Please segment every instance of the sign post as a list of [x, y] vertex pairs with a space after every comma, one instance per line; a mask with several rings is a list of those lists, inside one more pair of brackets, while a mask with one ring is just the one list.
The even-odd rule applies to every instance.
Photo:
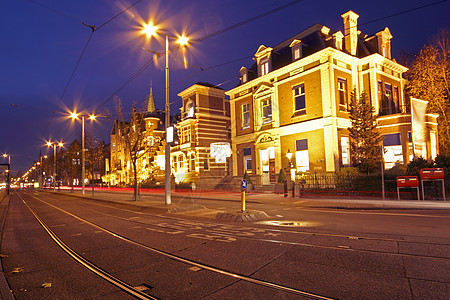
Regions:
[[247, 187], [248, 183], [247, 180], [243, 179], [241, 183], [241, 212], [245, 212], [246, 210], [245, 195], [245, 191]]

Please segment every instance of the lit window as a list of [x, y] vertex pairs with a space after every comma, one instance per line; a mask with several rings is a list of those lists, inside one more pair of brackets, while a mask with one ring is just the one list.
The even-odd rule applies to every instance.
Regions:
[[300, 47], [297, 47], [293, 50], [294, 54], [294, 60], [295, 60], [299, 59], [301, 55], [300, 52]]
[[244, 148], [243, 151], [244, 167], [244, 171], [247, 171], [247, 173], [251, 173], [252, 171], [252, 163], [251, 148]]
[[269, 97], [268, 99], [262, 100], [261, 103], [261, 107], [263, 124], [271, 123], [272, 121], [272, 111], [271, 100]]
[[189, 101], [187, 105], [186, 106], [187, 117], [190, 118], [194, 117], [194, 105], [193, 101]]
[[342, 165], [345, 166], [349, 166], [350, 164], [350, 154], [349, 137], [347, 136], [342, 136], [341, 139], [341, 151]]
[[304, 110], [306, 109], [305, 102], [305, 90], [304, 85], [303, 83], [294, 87], [293, 88], [293, 96], [294, 102], [295, 112]]
[[183, 154], [180, 154], [178, 158], [179, 167], [179, 171], [182, 171], [184, 167], [184, 159]]
[[244, 73], [242, 76], [242, 83], [248, 82], [247, 81], [247, 73]]
[[260, 70], [261, 76], [265, 75], [269, 73], [269, 64], [268, 60], [265, 61], [260, 64]]
[[430, 146], [432, 159], [435, 159], [437, 155], [437, 145], [436, 132], [432, 131], [430, 133]]
[[395, 109], [395, 113], [397, 113], [401, 112], [400, 110], [399, 95], [399, 91], [397, 86], [394, 86], [394, 94], [393, 94]]
[[249, 103], [247, 103], [242, 105], [242, 129], [250, 128], [250, 116]]
[[307, 139], [303, 139], [301, 140], [296, 140], [296, 151], [295, 156], [297, 171], [302, 172], [303, 172], [309, 171], [309, 159], [308, 146]]
[[403, 152], [401, 142], [401, 138], [400, 133], [394, 133], [390, 134], [384, 135], [383, 144], [384, 151], [383, 156], [385, 164], [385, 169], [389, 169], [393, 167], [397, 164], [403, 163]]
[[346, 110], [347, 108], [348, 103], [347, 88], [347, 80], [342, 78], [338, 78], [338, 84], [339, 100], [340, 108]]

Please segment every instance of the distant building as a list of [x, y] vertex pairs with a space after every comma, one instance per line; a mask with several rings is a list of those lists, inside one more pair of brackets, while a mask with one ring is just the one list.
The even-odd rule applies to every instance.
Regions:
[[[348, 128], [351, 124], [349, 117], [350, 92], [355, 89], [358, 95], [365, 90], [378, 114], [378, 129], [384, 137], [385, 162], [388, 169], [398, 163], [408, 163], [413, 156], [411, 113], [406, 109], [402, 75], [408, 69], [391, 58], [391, 34], [388, 27], [370, 36], [360, 32], [357, 27], [358, 15], [350, 10], [343, 14], [344, 32], [332, 30], [319, 24], [313, 26], [273, 47], [261, 45], [254, 55], [254, 63], [250, 68], [242, 67], [240, 85], [226, 92], [230, 98], [231, 114], [231, 135], [233, 158], [233, 175], [242, 177], [246, 171], [257, 185], [275, 183], [278, 172], [289, 165], [286, 153], [292, 153], [290, 173], [301, 172], [333, 172], [341, 167], [350, 165], [350, 144]], [[437, 152], [437, 115], [423, 113], [422, 142], [420, 154], [427, 158], [433, 158]], [[420, 152], [415, 144], [416, 155]]]
[[217, 162], [211, 155], [211, 143], [230, 143], [230, 112], [229, 101], [225, 99], [225, 91], [211, 84], [202, 82], [198, 82], [177, 95], [182, 98], [182, 105], [180, 109], [181, 116], [176, 125], [178, 137], [178, 144], [171, 147], [171, 157], [172, 173], [175, 177], [175, 182], [193, 183], [204, 188], [213, 188], [230, 170], [229, 159], [224, 162]]
[[[164, 114], [160, 111], [156, 111], [153, 97], [152, 88], [150, 88], [146, 112], [139, 112], [134, 109], [131, 116], [130, 121], [116, 120], [113, 125], [110, 136], [111, 141], [110, 148], [110, 173], [103, 179], [113, 186], [120, 185], [131, 185], [134, 181], [134, 173], [132, 165], [132, 155], [136, 155], [136, 170], [138, 183], [142, 185], [151, 185], [164, 183], [164, 147], [165, 143], [164, 138], [165, 133], [164, 128]], [[136, 136], [139, 141], [135, 143]], [[133, 132], [130, 131], [137, 131], [137, 134]]]

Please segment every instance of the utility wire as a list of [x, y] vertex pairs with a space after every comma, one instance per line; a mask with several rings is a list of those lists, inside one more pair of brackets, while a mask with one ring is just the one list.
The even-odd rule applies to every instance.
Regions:
[[139, 0], [137, 1], [133, 4], [131, 5], [127, 8], [123, 10], [122, 11], [111, 18], [96, 28], [96, 30], [98, 30], [116, 18], [131, 8], [143, 0]]
[[264, 17], [284, 9], [296, 4], [305, 1], [303, 0], [296, 0], [268, 11], [253, 17], [240, 22], [225, 28], [210, 34], [202, 37], [201, 38], [196, 40], [196, 42], [200, 42], [218, 35], [227, 32], [231, 30], [247, 24]]
[[65, 17], [72, 20], [78, 23], [82, 23], [83, 22], [78, 19], [64, 13], [54, 9], [50, 7], [38, 2], [34, 0], [28, 0], [33, 3], [49, 10]]

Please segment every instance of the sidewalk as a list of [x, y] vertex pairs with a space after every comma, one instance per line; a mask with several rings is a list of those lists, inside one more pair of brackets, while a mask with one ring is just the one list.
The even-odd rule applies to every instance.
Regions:
[[[62, 190], [55, 190], [58, 193], [102, 201], [113, 202], [118, 204], [135, 206], [145, 208], [160, 213], [170, 212], [171, 213], [181, 213], [201, 209], [215, 209], [219, 206], [222, 210], [235, 211], [240, 209], [241, 194], [239, 192], [227, 191], [184, 191], [180, 192], [172, 191], [172, 200], [170, 205], [166, 205], [164, 201], [164, 190], [153, 192], [141, 192], [137, 201], [132, 200], [134, 194], [129, 191], [94, 191], [93, 195], [91, 189], [86, 189], [85, 195], [81, 195], [81, 190]], [[250, 207], [252, 203], [278, 205], [282, 211], [286, 206], [294, 206], [309, 208], [367, 209], [435, 209], [446, 210], [450, 209], [450, 201], [443, 201], [393, 200], [394, 199], [385, 200], [373, 198], [339, 197], [329, 197], [325, 196], [311, 197], [285, 197], [281, 194], [253, 193], [246, 193], [247, 207]], [[51, 189], [41, 191], [51, 192], [55, 192]], [[216, 203], [220, 200], [220, 205]]]

